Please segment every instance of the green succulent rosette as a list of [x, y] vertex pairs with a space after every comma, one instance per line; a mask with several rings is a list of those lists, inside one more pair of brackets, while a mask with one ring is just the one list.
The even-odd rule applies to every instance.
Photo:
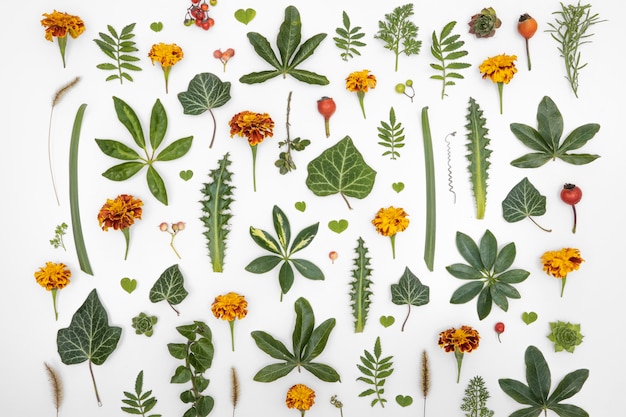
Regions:
[[469, 33], [474, 34], [476, 37], [481, 38], [491, 37], [495, 35], [496, 29], [500, 27], [502, 23], [500, 19], [497, 17], [496, 12], [492, 7], [487, 8], [483, 8], [480, 13], [472, 16], [469, 25]]
[[580, 345], [584, 336], [580, 332], [580, 324], [574, 324], [567, 322], [558, 321], [549, 323], [551, 331], [547, 338], [554, 343], [555, 352], [560, 352], [564, 350], [568, 352], [573, 353], [576, 346]]
[[132, 319], [132, 326], [135, 330], [135, 333], [139, 335], [143, 334], [148, 337], [152, 336], [154, 331], [153, 327], [158, 322], [158, 318], [154, 316], [149, 316], [142, 312], [137, 316]]

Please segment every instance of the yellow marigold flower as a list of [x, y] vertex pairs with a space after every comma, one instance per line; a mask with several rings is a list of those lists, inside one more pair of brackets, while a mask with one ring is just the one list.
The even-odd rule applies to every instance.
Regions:
[[287, 407], [291, 409], [296, 409], [301, 411], [303, 416], [305, 411], [309, 410], [315, 402], [315, 391], [303, 384], [296, 384], [289, 389], [287, 393], [285, 402]]
[[362, 112], [365, 119], [366, 115], [363, 101], [365, 93], [370, 89], [375, 89], [377, 82], [376, 77], [372, 74], [369, 73], [369, 70], [364, 70], [360, 71], [352, 72], [346, 79], [346, 89], [352, 92], [356, 92]]
[[230, 129], [230, 135], [232, 138], [235, 134], [240, 137], [246, 137], [251, 146], [255, 146], [263, 141], [267, 137], [273, 137], [274, 122], [267, 113], [256, 113], [249, 111], [244, 111], [234, 115], [229, 123]]
[[478, 348], [480, 339], [479, 332], [469, 326], [461, 326], [459, 329], [453, 328], [448, 329], [440, 333], [439, 336], [438, 344], [446, 352], [454, 352], [457, 365], [457, 383], [459, 382], [463, 357], [465, 353], [470, 353]]
[[46, 262], [46, 265], [34, 273], [34, 276], [38, 284], [45, 288], [46, 290], [51, 291], [53, 301], [53, 305], [55, 317], [55, 320], [58, 320], [58, 314], [56, 304], [56, 294], [58, 289], [62, 289], [70, 283], [71, 272], [64, 263], [60, 263]]
[[548, 251], [543, 254], [540, 261], [543, 263], [543, 270], [549, 275], [562, 280], [561, 285], [561, 297], [562, 297], [568, 273], [579, 269], [580, 265], [584, 260], [581, 256], [579, 250], [574, 248], [562, 248], [561, 250], [555, 251]]
[[170, 67], [174, 65], [184, 57], [184, 53], [181, 47], [175, 44], [170, 44], [161, 43], [157, 44], [154, 44], [148, 54], [148, 57], [151, 59], [153, 66], [155, 62], [159, 62], [162, 67]]
[[489, 78], [495, 83], [501, 82], [507, 84], [512, 80], [517, 70], [514, 63], [517, 59], [517, 55], [511, 55], [501, 54], [487, 59], [480, 65], [479, 70], [483, 75], [482, 79]]
[[381, 208], [377, 213], [375, 217], [372, 221], [372, 224], [376, 227], [376, 231], [383, 236], [392, 236], [399, 232], [404, 231], [409, 225], [408, 215], [403, 208], [396, 208], [392, 206], [386, 208]]
[[54, 289], [61, 289], [70, 283], [71, 272], [64, 263], [60, 263], [46, 262], [45, 267], [41, 267], [33, 274], [38, 284], [45, 288], [46, 290], [50, 291]]
[[214, 316], [219, 319], [231, 321], [245, 318], [248, 312], [247, 308], [248, 304], [245, 297], [234, 292], [230, 292], [224, 295], [218, 295], [212, 304], [211, 309]]
[[41, 25], [45, 27], [45, 38], [49, 41], [53, 42], [53, 36], [58, 38], [65, 37], [69, 33], [71, 37], [75, 39], [85, 31], [85, 27], [84, 23], [80, 17], [61, 12], [55, 10], [51, 13], [45, 13], [41, 15], [45, 17], [41, 21]]
[[122, 230], [127, 228], [134, 224], [135, 219], [141, 219], [143, 202], [139, 199], [135, 199], [132, 195], [122, 194], [117, 197], [113, 200], [107, 199], [106, 203], [102, 206], [98, 215], [99, 224], [102, 228], [103, 231], [108, 231], [108, 227], [113, 227], [114, 230]]

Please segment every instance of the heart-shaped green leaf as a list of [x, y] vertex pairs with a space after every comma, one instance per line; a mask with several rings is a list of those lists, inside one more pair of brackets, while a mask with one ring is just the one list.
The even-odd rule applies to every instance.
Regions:
[[536, 312], [524, 312], [522, 315], [522, 320], [528, 325], [532, 323], [537, 320], [538, 316]]
[[400, 406], [405, 407], [410, 406], [413, 402], [413, 398], [410, 396], [397, 395], [395, 398], [396, 401]]
[[381, 316], [379, 320], [382, 326], [386, 328], [389, 327], [395, 323], [395, 318], [392, 316]]
[[396, 182], [392, 184], [392, 189], [398, 193], [399, 193], [403, 190], [405, 186], [403, 182]]
[[190, 180], [193, 176], [193, 171], [191, 170], [181, 170], [179, 174], [180, 178], [186, 181]]
[[333, 220], [328, 223], [328, 225], [329, 229], [339, 234], [346, 230], [348, 226], [348, 221], [344, 219], [339, 219], [341, 220]]
[[137, 281], [135, 279], [131, 279], [127, 277], [121, 279], [120, 284], [123, 289], [130, 294], [131, 293], [135, 290], [137, 285]]
[[238, 9], [234, 14], [236, 20], [246, 25], [251, 21], [253, 20], [256, 15], [256, 11], [253, 9], [250, 8], [246, 9]]
[[160, 32], [163, 28], [163, 23], [161, 22], [154, 22], [150, 24], [150, 29], [155, 32]]
[[295, 203], [295, 207], [298, 211], [303, 212], [306, 210], [306, 204], [304, 201], [300, 201]]

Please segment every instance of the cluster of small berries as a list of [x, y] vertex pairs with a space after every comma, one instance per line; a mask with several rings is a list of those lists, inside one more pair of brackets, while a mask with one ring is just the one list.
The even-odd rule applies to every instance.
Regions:
[[217, 0], [210, 0], [208, 5], [206, 0], [196, 0], [191, 0], [191, 4], [187, 10], [187, 12], [184, 21], [185, 26], [190, 26], [194, 24], [199, 27], [205, 30], [209, 30], [215, 23], [213, 18], [209, 17], [208, 13], [209, 9], [209, 4], [214, 7], [217, 3]]
[[219, 49], [215, 50], [213, 53], [214, 58], [219, 59], [222, 63], [224, 72], [226, 72], [226, 65], [229, 60], [235, 55], [235, 53], [234, 49], [230, 48], [229, 48], [223, 52]]

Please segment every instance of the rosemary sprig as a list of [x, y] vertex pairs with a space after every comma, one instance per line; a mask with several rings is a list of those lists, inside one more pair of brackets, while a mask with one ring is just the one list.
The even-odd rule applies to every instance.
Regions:
[[566, 78], [569, 82], [576, 97], [578, 98], [579, 76], [579, 71], [585, 67], [589, 63], [581, 63], [581, 54], [579, 49], [582, 45], [592, 42], [587, 39], [594, 35], [588, 32], [589, 28], [594, 25], [605, 21], [599, 19], [599, 14], [591, 14], [591, 4], [581, 5], [579, 0], [577, 5], [565, 5], [561, 2], [561, 10], [553, 13], [556, 17], [554, 23], [548, 23], [551, 29], [547, 30], [551, 35], [559, 44], [558, 50], [565, 61], [566, 73]]

